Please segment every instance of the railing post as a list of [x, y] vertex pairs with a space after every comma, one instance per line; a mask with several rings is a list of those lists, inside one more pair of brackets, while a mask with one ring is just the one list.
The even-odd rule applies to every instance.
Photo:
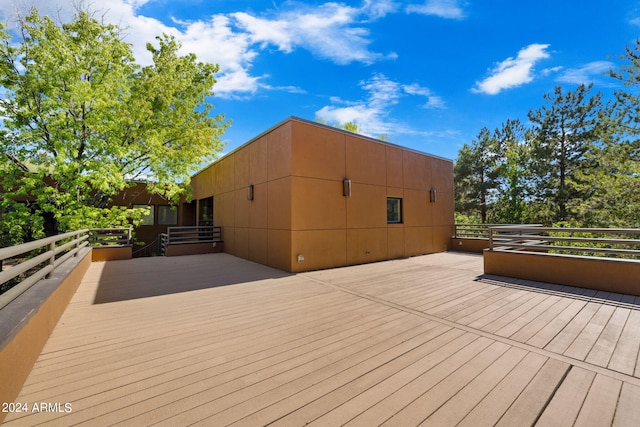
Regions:
[[55, 246], [56, 248], [55, 240], [48, 245], [48, 251], [52, 253], [51, 254], [49, 258], [49, 263], [47, 263], [51, 266], [52, 270], [52, 271], [47, 274], [45, 278], [50, 278], [51, 275], [55, 266]]
[[489, 237], [489, 250], [492, 251], [493, 251], [493, 230], [490, 226], [488, 229]]
[[73, 236], [73, 237], [76, 242], [75, 245], [75, 252], [73, 256], [76, 257], [78, 256], [79, 249], [80, 243], [80, 235], [83, 233], [79, 231]]

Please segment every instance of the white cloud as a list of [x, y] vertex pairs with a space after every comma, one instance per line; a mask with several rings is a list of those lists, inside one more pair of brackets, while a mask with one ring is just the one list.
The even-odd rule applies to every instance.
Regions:
[[403, 88], [406, 93], [410, 95], [414, 95], [423, 96], [427, 98], [427, 102], [423, 106], [423, 108], [430, 109], [441, 109], [446, 107], [444, 100], [440, 97], [433, 94], [433, 93], [429, 88], [423, 87], [416, 83], [408, 85], [404, 85]]
[[[151, 0], [103, 0], [98, 4], [80, 1], [80, 6], [95, 10], [95, 14], [99, 19], [116, 24], [125, 29], [125, 40], [132, 44], [136, 61], [142, 65], [150, 64], [151, 58], [145, 47], [148, 42], [154, 42], [156, 36], [165, 33], [174, 35], [182, 44], [182, 53], [194, 52], [201, 61], [219, 64], [220, 69], [214, 91], [221, 96], [233, 97], [253, 94], [261, 87], [278, 90], [262, 82], [268, 76], [254, 75], [251, 70], [254, 61], [261, 51], [272, 46], [285, 53], [298, 49], [306, 49], [317, 57], [340, 64], [357, 62], [369, 64], [388, 58], [396, 58], [394, 53], [379, 53], [370, 49], [371, 39], [367, 24], [397, 10], [400, 4], [390, 0], [365, 0], [361, 7], [353, 7], [343, 3], [329, 2], [311, 7], [300, 3], [286, 3], [288, 9], [274, 10], [268, 15], [257, 16], [244, 12], [228, 14], [216, 14], [199, 20], [164, 22], [139, 14], [139, 8]], [[63, 0], [17, 0], [23, 15], [34, 5], [42, 13], [58, 17], [63, 21], [69, 21], [77, 9], [72, 2]], [[16, 8], [6, 2], [0, 2], [0, 17], [5, 21], [15, 14]]]
[[241, 69], [231, 72], [224, 73], [216, 79], [216, 83], [214, 87], [215, 96], [228, 99], [240, 99], [244, 96], [255, 93], [258, 89], [259, 85], [259, 77], [250, 76], [245, 70]]
[[380, 109], [397, 104], [401, 94], [401, 86], [400, 84], [389, 79], [382, 74], [375, 74], [370, 81], [364, 81], [360, 83], [361, 87], [370, 93], [369, 104], [374, 107]]
[[409, 5], [406, 9], [408, 13], [415, 13], [427, 15], [434, 15], [442, 18], [453, 19], [463, 19], [465, 15], [462, 7], [458, 4], [458, 0], [427, 0], [426, 3], [419, 5]]
[[297, 47], [305, 48], [319, 57], [343, 64], [358, 62], [369, 64], [389, 56], [394, 58], [394, 54], [385, 55], [369, 50], [369, 31], [359, 23], [359, 18], [379, 17], [391, 10], [391, 6], [386, 1], [377, 7], [367, 3], [364, 8], [356, 8], [337, 3], [328, 3], [313, 7], [304, 7], [279, 13], [275, 18], [260, 18], [244, 13], [235, 13], [231, 15], [235, 20], [238, 29], [247, 33], [252, 41], [264, 47], [271, 44], [284, 52], [290, 52]]
[[289, 53], [292, 49], [292, 39], [288, 23], [284, 20], [277, 19], [273, 20], [263, 19], [252, 16], [244, 12], [230, 14], [237, 21], [237, 26], [246, 31], [250, 39], [253, 43], [268, 44], [274, 44], [281, 50]]
[[533, 68], [538, 61], [550, 57], [549, 53], [544, 50], [550, 46], [547, 44], [532, 44], [519, 51], [515, 59], [510, 57], [500, 63], [491, 71], [491, 75], [481, 82], [478, 82], [472, 90], [473, 92], [482, 93], [493, 95], [498, 93], [505, 89], [519, 86], [530, 82], [534, 79]]
[[307, 91], [299, 87], [295, 86], [273, 86], [265, 84], [260, 84], [260, 87], [266, 90], [281, 91], [294, 94], [305, 94], [308, 92]]
[[316, 112], [316, 116], [330, 123], [340, 123], [353, 122], [357, 124], [364, 135], [377, 136], [385, 134], [410, 133], [416, 132], [401, 123], [389, 121], [390, 108], [400, 102], [401, 98], [408, 95], [415, 96], [423, 96], [429, 98], [424, 108], [443, 108], [445, 103], [430, 90], [417, 84], [403, 85], [388, 78], [382, 74], [374, 74], [370, 80], [360, 82], [360, 87], [367, 92], [366, 98], [360, 101], [346, 101], [336, 97], [330, 98], [333, 105], [325, 106]]
[[365, 0], [362, 9], [363, 13], [369, 16], [370, 19], [378, 19], [383, 17], [390, 13], [397, 11], [400, 6], [400, 4], [391, 0]]
[[367, 92], [367, 98], [361, 101], [351, 102], [346, 102], [336, 98], [332, 98], [332, 102], [342, 104], [342, 106], [333, 105], [324, 107], [316, 112], [317, 116], [330, 123], [341, 123], [352, 122], [357, 124], [363, 134], [373, 136], [391, 133], [394, 127], [384, 119], [388, 114], [387, 108], [392, 105], [396, 105], [401, 94], [401, 85], [387, 78], [381, 74], [376, 74], [370, 80], [360, 82], [361, 88]]
[[557, 81], [564, 83], [575, 84], [587, 84], [593, 82], [597, 77], [601, 77], [606, 74], [609, 70], [613, 68], [613, 63], [608, 61], [595, 61], [577, 68], [567, 69], [558, 76]]
[[560, 66], [555, 66], [557, 67], [546, 68], [541, 70], [540, 73], [543, 76], [548, 76], [552, 74], [560, 72], [564, 67]]

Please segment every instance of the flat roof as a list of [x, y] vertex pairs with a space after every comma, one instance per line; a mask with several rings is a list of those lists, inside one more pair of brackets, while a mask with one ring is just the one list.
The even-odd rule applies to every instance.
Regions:
[[283, 120], [244, 143], [228, 153], [226, 153], [222, 156], [192, 175], [192, 177], [197, 175], [223, 159], [232, 154], [238, 151], [279, 127], [291, 121], [295, 121], [309, 125], [320, 127], [328, 130], [353, 136], [381, 144], [426, 156], [454, 163], [453, 160], [443, 157], [431, 154], [396, 144], [385, 141], [365, 135], [348, 131], [343, 129], [294, 116], [290, 116]]
[[[206, 425], [342, 425], [465, 425], [636, 425], [640, 417], [640, 297], [484, 275], [481, 255], [447, 253], [297, 274], [290, 274], [222, 253], [168, 258], [158, 257], [92, 263], [39, 357], [16, 402], [29, 402], [28, 411], [7, 413], [7, 425], [61, 424]], [[59, 402], [62, 409], [38, 412], [31, 409], [34, 402]]]

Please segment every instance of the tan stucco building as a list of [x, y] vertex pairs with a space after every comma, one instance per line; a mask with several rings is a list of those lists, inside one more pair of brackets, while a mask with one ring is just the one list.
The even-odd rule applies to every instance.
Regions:
[[444, 251], [449, 248], [454, 221], [453, 168], [452, 161], [301, 119], [293, 117], [280, 123], [222, 158], [192, 177], [192, 194], [197, 203], [197, 221], [199, 225], [222, 226], [225, 252], [290, 272], [295, 272], [349, 265]]

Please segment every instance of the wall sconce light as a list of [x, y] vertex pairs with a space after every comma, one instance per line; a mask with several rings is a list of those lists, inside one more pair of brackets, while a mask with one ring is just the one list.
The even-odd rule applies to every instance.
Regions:
[[303, 262], [305, 258], [304, 257], [302, 254], [298, 254], [297, 258], [297, 262], [299, 263]]
[[436, 198], [437, 194], [436, 189], [432, 188], [430, 190], [430, 202], [432, 203], [436, 203]]
[[351, 180], [349, 179], [344, 179], [343, 182], [343, 196], [348, 197], [352, 196], [351, 195]]
[[254, 200], [254, 186], [255, 185], [251, 184], [247, 186], [247, 200]]

